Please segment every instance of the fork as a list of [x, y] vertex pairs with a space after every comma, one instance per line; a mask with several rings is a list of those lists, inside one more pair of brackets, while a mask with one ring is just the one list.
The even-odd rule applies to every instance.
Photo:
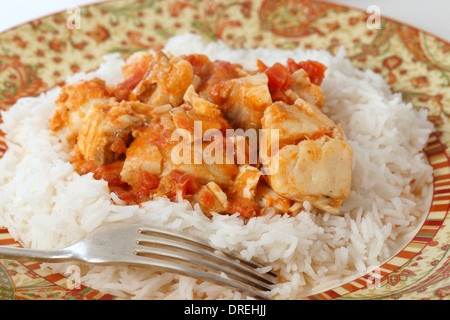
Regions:
[[48, 250], [38, 250], [5, 246], [0, 246], [0, 258], [24, 259], [42, 262], [56, 262], [79, 261], [95, 264], [110, 265], [122, 265], [146, 267], [151, 267], [164, 271], [168, 271], [201, 279], [227, 286], [250, 295], [258, 299], [268, 299], [266, 293], [272, 289], [276, 282], [277, 275], [270, 271], [265, 273], [261, 271], [265, 269], [263, 264], [255, 260], [247, 261], [228, 251], [214, 249], [204, 241], [157, 227], [138, 224], [114, 223], [99, 228], [89, 233], [79, 241], [65, 248]]

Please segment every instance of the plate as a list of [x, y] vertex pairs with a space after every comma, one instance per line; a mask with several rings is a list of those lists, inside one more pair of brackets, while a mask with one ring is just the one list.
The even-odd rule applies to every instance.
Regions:
[[[235, 48], [260, 46], [282, 48], [325, 49], [333, 53], [343, 45], [347, 50], [347, 56], [355, 66], [382, 74], [393, 90], [402, 94], [405, 101], [412, 103], [415, 108], [426, 108], [437, 131], [430, 136], [425, 152], [433, 168], [434, 179], [432, 204], [423, 224], [412, 240], [392, 258], [387, 261], [377, 270], [332, 289], [306, 297], [311, 300], [352, 299], [450, 299], [450, 228], [448, 212], [450, 201], [450, 163], [447, 150], [450, 145], [449, 109], [450, 103], [450, 44], [428, 33], [390, 19], [381, 18], [378, 25], [371, 24], [372, 16], [362, 11], [334, 4], [305, 0], [294, 1], [264, 0], [155, 1], [149, 0], [121, 0], [92, 5], [38, 19], [0, 34], [0, 107], [7, 110], [19, 98], [38, 94], [62, 83], [67, 76], [80, 71], [87, 71], [97, 68], [104, 54], [118, 52], [125, 56], [140, 50], [161, 48], [170, 36], [191, 31], [213, 41], [220, 39]], [[0, 259], [0, 299], [45, 299], [110, 300], [118, 298], [81, 285], [72, 286], [74, 280], [52, 272], [38, 263]], [[0, 245], [20, 246], [5, 229], [0, 227]], [[3, 137], [0, 141], [0, 153], [5, 152], [6, 146]]]

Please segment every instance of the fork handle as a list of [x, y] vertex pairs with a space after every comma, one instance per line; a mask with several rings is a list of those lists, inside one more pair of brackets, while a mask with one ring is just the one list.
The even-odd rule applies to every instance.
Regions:
[[37, 250], [25, 248], [21, 248], [6, 246], [0, 246], [0, 258], [4, 259], [27, 260], [43, 262], [63, 262], [75, 260], [71, 252], [68, 248], [57, 249], [47, 250]]

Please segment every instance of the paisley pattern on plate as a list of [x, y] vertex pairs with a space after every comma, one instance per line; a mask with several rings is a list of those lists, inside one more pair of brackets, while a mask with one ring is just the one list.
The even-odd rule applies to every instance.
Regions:
[[[417, 108], [427, 108], [437, 131], [431, 136], [425, 151], [434, 169], [434, 195], [430, 211], [422, 227], [412, 241], [394, 257], [366, 275], [333, 289], [307, 297], [307, 299], [450, 299], [450, 229], [448, 212], [450, 201], [450, 167], [448, 153], [450, 142], [450, 44], [427, 33], [389, 19], [381, 18], [379, 28], [372, 28], [371, 15], [362, 11], [332, 4], [306, 0], [237, 0], [232, 2], [225, 0], [120, 0], [88, 6], [36, 20], [0, 34], [0, 109], [9, 109], [18, 98], [38, 94], [64, 81], [67, 76], [76, 72], [92, 70], [100, 64], [102, 55], [116, 51], [125, 56], [139, 50], [161, 48], [170, 36], [190, 31], [197, 33], [212, 41], [220, 39], [235, 48], [260, 46], [283, 48], [324, 49], [335, 53], [342, 45], [355, 66], [376, 71], [384, 76], [395, 91], [400, 93]], [[0, 259], [0, 299], [116, 299], [84, 286], [74, 286], [74, 279], [56, 274], [36, 263]], [[19, 246], [6, 229], [0, 227], [0, 245]], [[0, 155], [6, 148], [4, 139], [0, 138]]]

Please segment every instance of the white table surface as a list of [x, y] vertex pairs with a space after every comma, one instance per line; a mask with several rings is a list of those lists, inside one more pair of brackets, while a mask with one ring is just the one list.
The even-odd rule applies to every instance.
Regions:
[[[450, 41], [450, 0], [323, 0], [366, 10], [371, 5], [377, 5], [380, 9], [382, 16], [386, 16], [419, 28], [427, 31], [445, 40]], [[75, 6], [80, 6], [92, 3], [101, 2], [107, 0], [0, 0], [0, 32], [28, 21], [53, 13], [66, 10]]]

